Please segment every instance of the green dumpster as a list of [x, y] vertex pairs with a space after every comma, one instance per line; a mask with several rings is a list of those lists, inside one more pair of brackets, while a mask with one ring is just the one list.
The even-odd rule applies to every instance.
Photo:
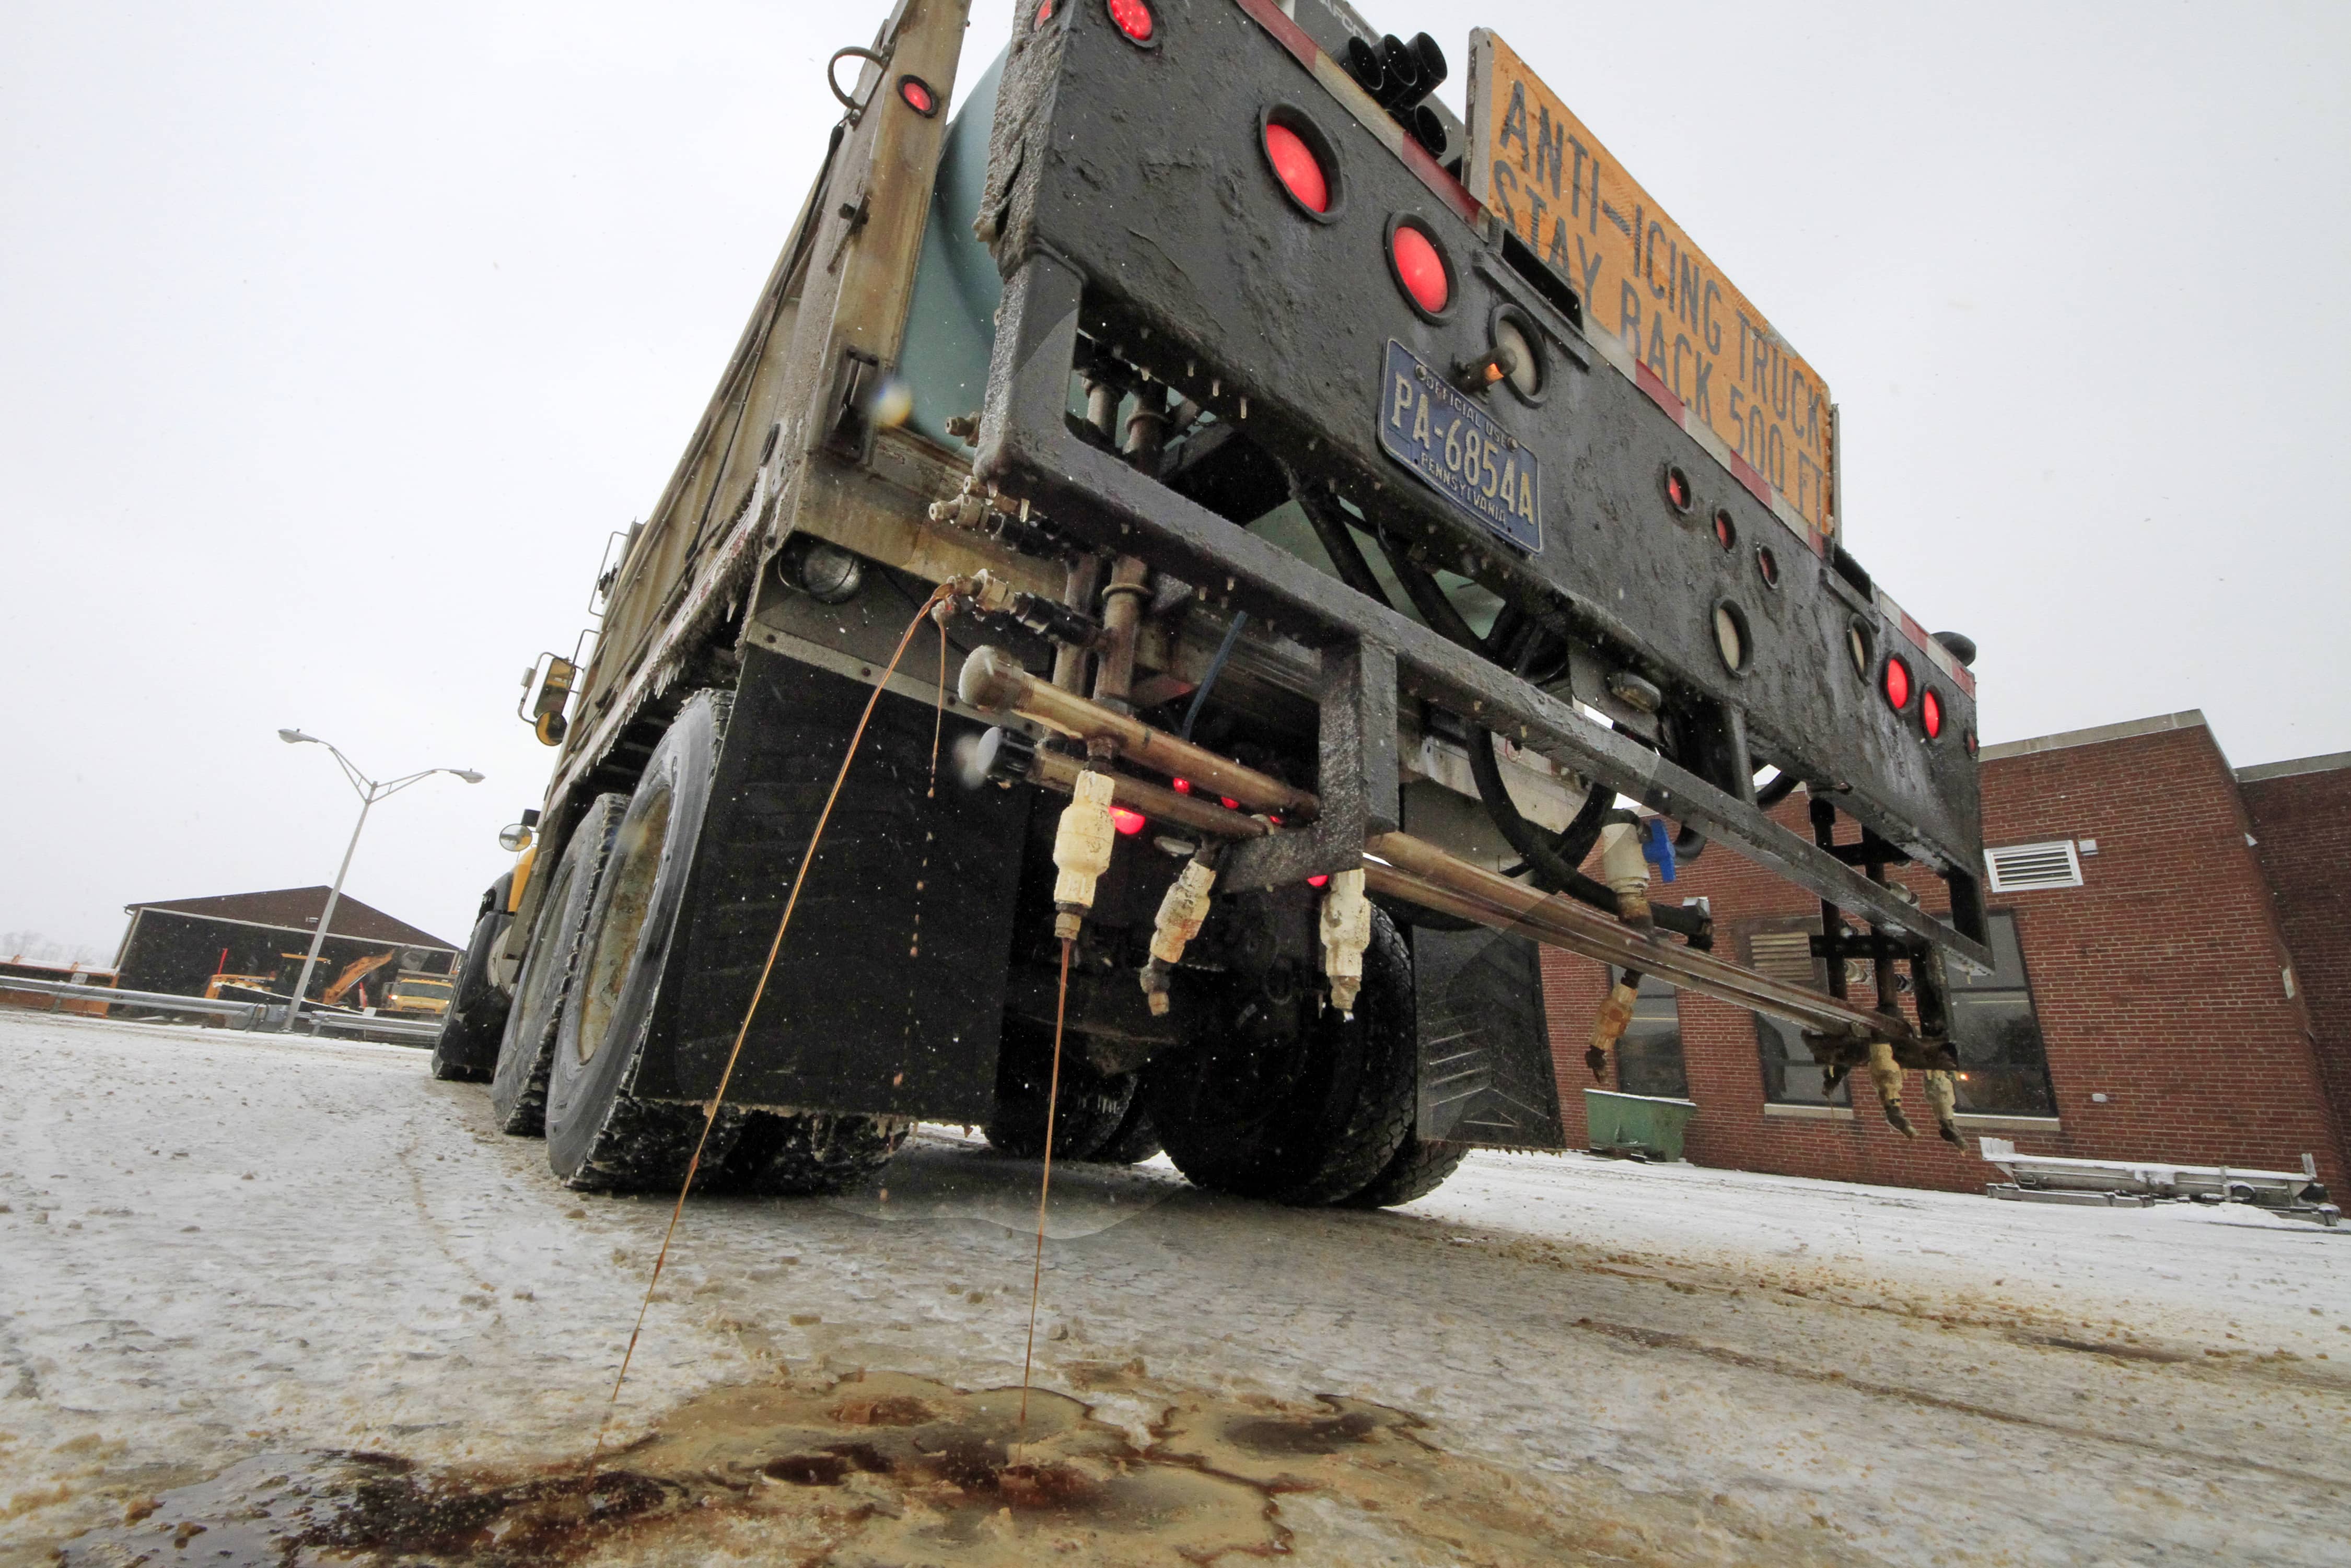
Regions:
[[1643, 1096], [1585, 1088], [1588, 1148], [1594, 1153], [1629, 1155], [1653, 1160], [1676, 1161], [1682, 1160], [1686, 1127], [1698, 1108], [1687, 1099]]

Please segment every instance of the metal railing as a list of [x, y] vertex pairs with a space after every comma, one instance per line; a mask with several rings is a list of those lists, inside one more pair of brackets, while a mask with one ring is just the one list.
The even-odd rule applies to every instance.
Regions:
[[[64, 1001], [95, 1002], [109, 1009], [124, 1008], [141, 1012], [160, 1012], [218, 1018], [246, 1030], [277, 1026], [286, 1020], [287, 1005], [283, 1002], [227, 1000], [27, 978], [0, 977], [0, 998], [14, 991], [52, 998], [51, 1013], [64, 1013]], [[440, 1021], [362, 1014], [305, 1004], [303, 1017], [314, 1033], [347, 1036], [374, 1036], [404, 1044], [429, 1045], [439, 1036]]]
[[[257, 1002], [225, 1000], [26, 978], [0, 977], [0, 998], [12, 991], [49, 996], [60, 1003], [65, 1000], [97, 1002], [106, 1007], [127, 1006], [143, 1010], [189, 1013], [237, 1020], [247, 1030], [284, 1018], [284, 1007]], [[62, 1005], [53, 1005], [48, 1011], [63, 1012]]]

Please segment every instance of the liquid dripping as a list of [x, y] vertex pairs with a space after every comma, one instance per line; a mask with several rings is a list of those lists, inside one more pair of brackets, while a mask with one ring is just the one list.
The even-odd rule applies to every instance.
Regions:
[[[947, 595], [939, 588], [918, 609], [896, 645], [859, 719], [794, 877], [787, 902], [758, 981], [705, 1113], [705, 1119], [678, 1194], [586, 1467], [587, 1483], [592, 1487], [603, 1442], [674, 1240], [677, 1224], [758, 1009], [762, 1000], [815, 855], [878, 702], [921, 623]], [[942, 712], [944, 697], [945, 632], [942, 626]], [[936, 741], [935, 734], [933, 769], [935, 788]]]
[[1037, 1218], [1037, 1231], [1019, 1419], [1024, 1430], [1033, 1361], [1034, 1341], [1041, 1280], [1041, 1260], [1045, 1236], [1058, 1103], [1058, 1087], [1061, 1059], [1068, 981], [1073, 942], [1065, 936], [1061, 943], [1061, 957], [1054, 1035]]

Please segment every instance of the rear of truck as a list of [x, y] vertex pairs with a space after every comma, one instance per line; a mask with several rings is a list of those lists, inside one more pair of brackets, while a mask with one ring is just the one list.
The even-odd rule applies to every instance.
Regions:
[[[1563, 1141], [1537, 954], [1550, 945], [1794, 1020], [1834, 1072], [1867, 1066], [1898, 1126], [1902, 1071], [1920, 1070], [1949, 1135], [1945, 964], [1983, 965], [1972, 685], [1960, 661], [1883, 598], [1834, 536], [1833, 447], [1793, 371], [1727, 435], [1673, 355], [1651, 355], [1524, 190], [1560, 180], [1582, 224], [1604, 204], [1566, 135], [1506, 46], [1473, 38], [1468, 125], [1426, 98], [1447, 64], [1433, 41], [1384, 38], [1325, 0], [1023, 0], [1007, 56], [984, 70], [958, 61], [963, 5], [906, 0], [866, 50], [820, 178], [678, 472], [611, 577], [601, 632], [564, 724], [534, 862], [481, 967], [506, 1016], [442, 1048], [457, 1069], [492, 1074], [500, 1124], [546, 1135], [556, 1173], [580, 1186], [675, 1183], [706, 1123], [704, 1181], [785, 1193], [837, 1186], [875, 1168], [917, 1119], [981, 1124], [1007, 1152], [1119, 1160], [1165, 1149], [1202, 1186], [1301, 1204], [1399, 1202], [1434, 1186], [1470, 1145], [1556, 1147]], [[1708, 844], [1751, 858], [1823, 899], [1822, 951], [1872, 960], [1874, 997], [1797, 988], [1716, 956], [1707, 912], [1673, 901], [1659, 879]], [[1942, 879], [1950, 914], [1928, 912], [1892, 876], [1906, 862]], [[1801, 782], [1814, 831], [1791, 834], [1765, 811]], [[1510, 168], [1509, 88], [1544, 160]], [[1728, 297], [1685, 261], [1687, 325]], [[857, 758], [817, 839], [843, 750], [879, 685]], [[1047, 1126], [1059, 1019], [1061, 1100]]]

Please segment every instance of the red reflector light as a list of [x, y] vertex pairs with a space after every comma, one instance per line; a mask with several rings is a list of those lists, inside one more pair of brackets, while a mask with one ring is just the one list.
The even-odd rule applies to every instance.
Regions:
[[1391, 242], [1392, 258], [1399, 283], [1414, 302], [1431, 316], [1442, 313], [1449, 302], [1449, 281], [1444, 262], [1432, 240], [1418, 228], [1401, 223], [1395, 229]]
[[1113, 806], [1110, 811], [1116, 832], [1123, 836], [1133, 836], [1142, 832], [1147, 819], [1141, 813], [1128, 809]]
[[1180, 778], [1176, 778], [1172, 780], [1172, 787], [1176, 793], [1189, 795], [1192, 790], [1192, 786], [1189, 780]]
[[1033, 26], [1040, 27], [1050, 22], [1054, 13], [1054, 0], [1043, 0], [1035, 16]]
[[1113, 22], [1127, 37], [1138, 44], [1146, 44], [1152, 40], [1155, 31], [1155, 21], [1149, 6], [1142, 0], [1107, 0], [1108, 12]]
[[1320, 888], [1326, 886], [1330, 881], [1330, 877], [1328, 873], [1311, 876], [1307, 879], [1307, 883], [1310, 887]]
[[1238, 810], [1239, 802], [1232, 798], [1220, 798], [1220, 802], [1226, 810]]
[[1911, 694], [1911, 674], [1904, 661], [1897, 657], [1889, 657], [1886, 665], [1883, 680], [1883, 689], [1889, 705], [1896, 710], [1907, 708]]
[[1665, 489], [1669, 504], [1677, 511], [1687, 511], [1692, 504], [1692, 489], [1687, 476], [1677, 467], [1667, 467], [1665, 476]]
[[1728, 553], [1736, 547], [1736, 528], [1727, 510], [1718, 509], [1713, 519], [1713, 530], [1719, 548]]
[[1280, 123], [1267, 123], [1264, 132], [1267, 157], [1290, 196], [1314, 213], [1328, 213], [1330, 204], [1329, 182], [1319, 160], [1297, 132]]
[[1930, 739], [1938, 737], [1942, 724], [1941, 704], [1936, 692], [1929, 687], [1921, 694], [1921, 720], [1925, 734]]
[[918, 78], [908, 76], [900, 78], [898, 89], [902, 99], [917, 113], [926, 118], [935, 114], [938, 106], [936, 97], [928, 85]]

